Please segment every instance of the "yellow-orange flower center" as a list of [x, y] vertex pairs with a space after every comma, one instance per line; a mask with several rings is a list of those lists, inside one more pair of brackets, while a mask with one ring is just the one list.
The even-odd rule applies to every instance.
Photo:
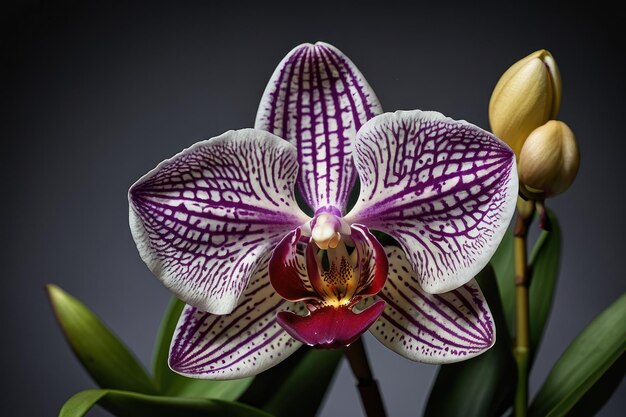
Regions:
[[327, 249], [320, 249], [316, 255], [317, 270], [319, 271], [320, 280], [312, 280], [312, 284], [317, 292], [327, 305], [340, 306], [351, 304], [357, 289], [360, 277], [360, 272], [358, 266], [358, 255], [349, 237], [341, 237], [335, 246]]

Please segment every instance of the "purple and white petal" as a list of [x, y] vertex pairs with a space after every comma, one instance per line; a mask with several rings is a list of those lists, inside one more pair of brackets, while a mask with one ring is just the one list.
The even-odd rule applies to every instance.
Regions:
[[496, 336], [493, 318], [481, 291], [475, 280], [447, 293], [432, 295], [422, 290], [402, 249], [393, 247], [386, 247], [389, 260], [389, 277], [383, 290], [378, 296], [388, 303], [383, 313], [370, 329], [373, 335], [383, 344], [406, 358], [423, 363], [449, 363], [464, 360], [478, 355], [493, 346]]
[[273, 249], [283, 236], [309, 219], [298, 207], [294, 197], [294, 187], [298, 170], [296, 149], [284, 140], [264, 131], [249, 129], [230, 131], [220, 136], [198, 143], [162, 163], [134, 184], [129, 191], [129, 215], [131, 230], [141, 256], [152, 272], [183, 301], [201, 310], [217, 314], [227, 314], [233, 310], [260, 258]]
[[422, 288], [429, 293], [447, 292], [468, 282], [487, 264], [505, 233], [515, 209], [518, 183], [514, 153], [507, 145], [489, 133], [464, 121], [456, 121], [435, 112], [400, 111], [382, 115], [370, 120], [358, 133], [355, 144], [355, 159], [361, 182], [360, 196], [354, 208], [345, 218], [349, 223], [360, 223], [393, 236], [405, 250]]
[[276, 321], [276, 311], [296, 311], [302, 314], [307, 310], [302, 303], [295, 304], [283, 300], [271, 286], [268, 274], [268, 256], [254, 274], [236, 309], [228, 315], [216, 315], [200, 311], [196, 308], [188, 305], [183, 311], [171, 344], [170, 351], [169, 364], [172, 370], [188, 377], [211, 379], [234, 379], [255, 375], [279, 363], [293, 353], [301, 346], [300, 342], [292, 339]]
[[256, 119], [255, 127], [275, 134], [293, 143], [298, 149], [298, 160], [300, 167], [299, 188], [306, 201], [314, 210], [329, 205], [334, 206], [343, 211], [356, 178], [353, 161], [351, 156], [354, 138], [360, 127], [368, 120], [383, 111], [375, 94], [356, 66], [340, 51], [331, 45], [319, 42], [315, 44], [303, 44], [295, 48], [281, 61], [271, 78], [262, 97]]

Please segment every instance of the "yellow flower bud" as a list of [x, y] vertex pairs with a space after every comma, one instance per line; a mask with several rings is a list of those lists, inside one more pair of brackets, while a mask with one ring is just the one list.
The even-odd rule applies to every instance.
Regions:
[[493, 133], [507, 143], [513, 150], [518, 157], [525, 140], [532, 131], [557, 116], [560, 106], [562, 85], [558, 67], [552, 55], [547, 50], [539, 50], [529, 55], [516, 63], [505, 72], [498, 82], [492, 94], [489, 106], [489, 115], [490, 123]]
[[550, 197], [563, 192], [573, 183], [579, 168], [580, 156], [575, 136], [569, 127], [561, 121], [551, 120], [544, 125], [536, 129], [529, 135], [522, 148], [519, 158], [518, 169], [521, 186], [519, 190], [529, 197], [535, 199]]

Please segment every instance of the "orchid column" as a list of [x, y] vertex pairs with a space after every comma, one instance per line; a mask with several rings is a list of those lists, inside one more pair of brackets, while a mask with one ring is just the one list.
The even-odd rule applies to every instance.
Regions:
[[[353, 345], [368, 328], [385, 346], [412, 360], [430, 363], [447, 363], [471, 358], [492, 347], [496, 337], [490, 311], [473, 277], [487, 264], [505, 232], [514, 210], [518, 183], [514, 152], [495, 136], [465, 121], [456, 121], [435, 112], [409, 111], [383, 114], [378, 99], [355, 65], [332, 45], [321, 43], [296, 46], [280, 63], [263, 94], [254, 129], [235, 130], [198, 143], [162, 163], [139, 180], [129, 191], [131, 229], [140, 253], [150, 270], [187, 305], [171, 345], [169, 364], [174, 371], [194, 378], [231, 379], [254, 375], [282, 361], [304, 343], [321, 349]], [[383, 247], [369, 229], [392, 235], [400, 246]], [[355, 207], [348, 207], [348, 199], [358, 181], [361, 188]], [[307, 215], [295, 200], [298, 194], [313, 215]]]

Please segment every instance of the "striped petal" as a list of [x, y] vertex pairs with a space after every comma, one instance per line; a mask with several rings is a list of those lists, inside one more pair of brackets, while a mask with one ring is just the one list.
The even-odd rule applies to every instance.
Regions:
[[276, 311], [287, 310], [305, 312], [305, 307], [301, 304], [296, 304], [285, 301], [275, 292], [270, 283], [268, 273], [268, 255], [258, 267], [236, 309], [228, 315], [219, 315], [203, 312], [192, 306], [186, 306], [179, 321], [170, 349], [169, 365], [174, 371], [189, 377], [211, 379], [235, 379], [255, 375], [279, 363], [298, 349], [301, 344], [290, 337], [276, 321]]
[[514, 154], [506, 144], [487, 132], [464, 121], [456, 121], [434, 112], [411, 111], [407, 112], [386, 113], [371, 120], [358, 133], [355, 144], [355, 158], [361, 181], [360, 196], [354, 208], [345, 218], [350, 223], [361, 223], [372, 229], [378, 229], [394, 237], [403, 247], [423, 289], [430, 293], [448, 292], [468, 282], [487, 264], [505, 233], [515, 209], [518, 182]]
[[155, 275], [183, 301], [201, 310], [217, 314], [226, 314], [233, 310], [260, 258], [271, 250], [285, 234], [308, 220], [295, 201], [293, 192], [298, 169], [296, 148], [277, 137], [264, 131], [245, 129], [237, 131], [230, 131], [218, 137], [198, 143], [160, 164], [131, 187], [129, 195], [131, 229], [141, 257]]
[[494, 322], [486, 302], [475, 280], [450, 292], [435, 295], [426, 293], [420, 288], [419, 283], [404, 252], [400, 248], [386, 247], [389, 260], [389, 276], [386, 284], [379, 296], [386, 301], [387, 305], [382, 315], [370, 330], [379, 341], [402, 356], [415, 361], [427, 363], [449, 363], [464, 360], [478, 355], [491, 347], [495, 342], [495, 331]]
[[343, 211], [356, 178], [354, 166], [351, 155], [354, 137], [359, 128], [368, 120], [382, 111], [379, 101], [363, 76], [352, 62], [340, 51], [328, 44], [319, 42], [315, 44], [303, 44], [293, 49], [279, 64], [267, 85], [258, 110], [255, 127], [271, 132], [293, 143], [298, 149], [298, 160], [300, 167], [299, 188], [307, 203], [315, 210], [321, 207], [332, 205]]

